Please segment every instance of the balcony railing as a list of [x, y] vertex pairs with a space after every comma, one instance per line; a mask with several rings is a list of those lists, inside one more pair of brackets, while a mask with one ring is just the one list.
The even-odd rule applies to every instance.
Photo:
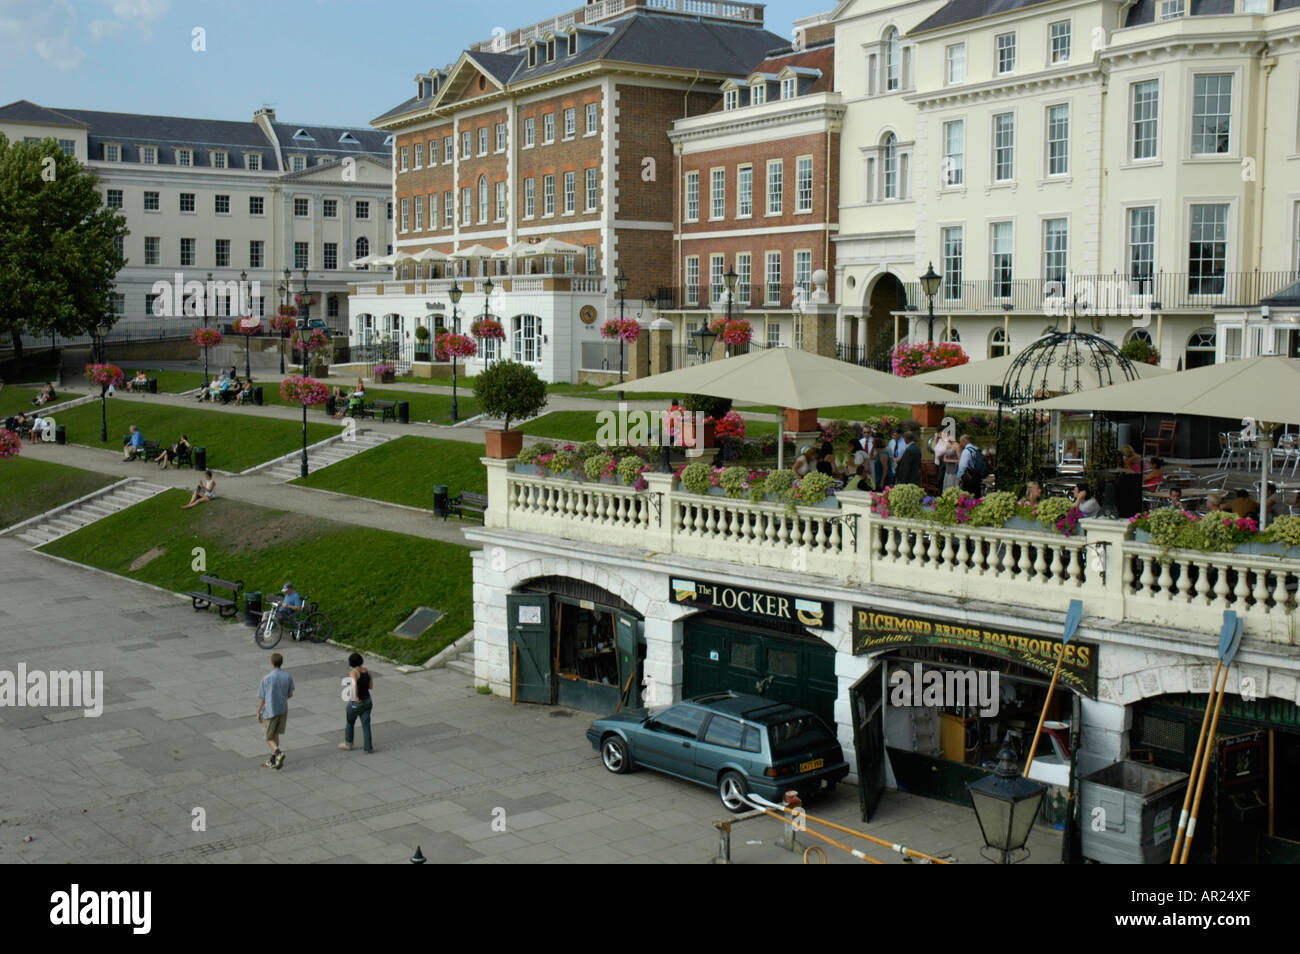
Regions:
[[[726, 292], [725, 285], [698, 284], [679, 286], [661, 286], [656, 289], [657, 309], [662, 310], [677, 310], [688, 309], [710, 310], [723, 307]], [[765, 284], [737, 284], [736, 301], [748, 309], [788, 309], [792, 308], [796, 285], [775, 283]]]
[[632, 550], [782, 570], [789, 568], [791, 547], [803, 549], [808, 572], [846, 585], [877, 585], [914, 591], [920, 584], [958, 599], [974, 599], [1066, 611], [1071, 599], [1082, 598], [1090, 616], [1200, 633], [1206, 646], [1214, 645], [1224, 610], [1232, 609], [1243, 619], [1247, 636], [1288, 646], [1296, 643], [1295, 601], [1300, 578], [1300, 559], [1262, 555], [1169, 550], [1131, 540], [1128, 521], [1086, 519], [1075, 536], [1015, 528], [975, 528], [879, 517], [870, 511], [866, 494], [843, 493], [834, 507], [801, 507], [791, 516], [782, 505], [687, 493], [668, 474], [646, 473], [647, 489], [641, 492], [625, 486], [516, 473], [511, 461], [487, 461], [490, 503], [485, 525]]
[[[1069, 305], [1077, 293], [1081, 316], [1095, 315], [1123, 317], [1157, 311], [1191, 310], [1206, 311], [1236, 306], [1252, 306], [1300, 279], [1300, 273], [1291, 270], [1193, 273], [1163, 272], [1135, 278], [1125, 272], [1074, 274], [1058, 280], [1038, 278], [1003, 281], [976, 280], [942, 284], [933, 302], [937, 313], [956, 311], [996, 312], [1006, 310], [1018, 312], [1035, 311], [1050, 315], [1069, 314]], [[918, 282], [905, 284], [908, 306], [924, 312], [929, 305]]]

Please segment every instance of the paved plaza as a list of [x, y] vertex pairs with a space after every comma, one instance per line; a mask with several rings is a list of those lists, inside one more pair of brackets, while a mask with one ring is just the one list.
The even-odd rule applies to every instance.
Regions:
[[[418, 845], [431, 862], [595, 862], [704, 863], [718, 855], [718, 834], [711, 823], [727, 815], [712, 791], [645, 771], [617, 777], [605, 771], [583, 735], [592, 715], [563, 708], [523, 705], [476, 693], [464, 674], [442, 669], [403, 674], [380, 662], [375, 665], [375, 754], [340, 751], [346, 650], [330, 645], [280, 644], [297, 688], [282, 744], [288, 756], [281, 772], [260, 767], [267, 754], [255, 716], [258, 679], [269, 668], [268, 653], [254, 645], [249, 628], [192, 611], [188, 602], [160, 590], [32, 553], [11, 537], [0, 542], [0, 670], [103, 670], [103, 715], [88, 719], [80, 709], [1, 708], [0, 718], [0, 861], [11, 863], [121, 862], [406, 862]], [[868, 832], [930, 853], [978, 864], [979, 833], [970, 809], [889, 791]], [[731, 841], [736, 863], [800, 863], [803, 856], [775, 848], [782, 825], [761, 818], [738, 825]], [[859, 825], [857, 788], [847, 784], [810, 810], [846, 826]], [[1052, 863], [1059, 857], [1059, 833], [1046, 830], [1031, 838], [1034, 862]], [[827, 847], [831, 863], [857, 863], [843, 852]], [[887, 863], [902, 862], [899, 855], [877, 848], [870, 852]], [[197, 831], [196, 808], [206, 824]]]

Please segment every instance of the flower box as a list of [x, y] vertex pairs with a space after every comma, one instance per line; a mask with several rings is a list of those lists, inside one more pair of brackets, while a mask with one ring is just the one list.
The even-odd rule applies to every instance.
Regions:
[[523, 432], [515, 429], [501, 431], [495, 430], [485, 430], [485, 438], [486, 456], [495, 459], [512, 459], [518, 456], [523, 444]]
[[390, 384], [395, 382], [396, 378], [395, 372], [385, 372], [374, 376], [375, 383], [380, 384]]
[[1029, 531], [1044, 532], [1045, 529], [1041, 523], [1037, 521], [1018, 516], [1012, 516], [1003, 526], [1004, 529], [1017, 529]]
[[702, 433], [698, 438], [694, 432], [694, 418], [683, 417], [683, 442], [682, 446], [690, 448], [712, 448], [717, 446], [716, 435], [716, 425], [713, 420], [707, 419], [703, 422]]
[[515, 462], [513, 469], [514, 473], [522, 475], [540, 477], [546, 476], [549, 472], [544, 467], [534, 464], [523, 463]]
[[1283, 542], [1246, 542], [1238, 545], [1232, 552], [1240, 554], [1255, 555], [1268, 555], [1300, 560], [1300, 547], [1293, 547]]
[[917, 423], [926, 428], [938, 427], [942, 424], [945, 408], [944, 404], [912, 404], [912, 417]]

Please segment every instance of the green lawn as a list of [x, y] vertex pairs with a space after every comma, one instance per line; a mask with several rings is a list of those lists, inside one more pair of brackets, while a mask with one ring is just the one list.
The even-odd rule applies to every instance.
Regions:
[[[145, 370], [148, 377], [155, 378], [158, 382], [158, 389], [160, 393], [180, 393], [193, 390], [203, 385], [204, 379], [202, 372], [152, 369], [135, 365], [123, 365], [123, 370], [127, 381], [132, 379], [139, 370]], [[214, 373], [219, 373], [219, 369], [215, 368], [210, 369]]]
[[464, 490], [486, 494], [486, 472], [479, 459], [485, 455], [483, 444], [408, 436], [403, 436], [317, 472], [304, 479], [293, 480], [295, 484], [428, 509], [432, 509], [434, 484], [446, 484], [452, 497]]
[[69, 502], [115, 482], [118, 478], [42, 460], [27, 459], [20, 456], [0, 461], [0, 530]]
[[[120, 451], [123, 437], [134, 423], [147, 439], [170, 444], [186, 433], [194, 445], [206, 447], [209, 466], [227, 472], [243, 471], [257, 464], [289, 453], [301, 447], [301, 423], [209, 409], [176, 407], [142, 400], [119, 400], [107, 399], [108, 439], [106, 444], [100, 442], [100, 402], [92, 402], [55, 415], [57, 423], [66, 426], [68, 442]], [[315, 443], [340, 432], [336, 423], [312, 421], [309, 414], [307, 443]]]
[[[401, 391], [373, 387], [367, 383], [366, 398], [368, 403], [374, 401], [407, 401], [410, 405], [410, 421], [415, 422], [427, 422], [441, 424], [451, 424], [451, 393]], [[457, 394], [458, 419], [463, 421], [479, 413], [479, 405], [471, 389], [460, 387]], [[279, 381], [264, 383], [263, 400], [266, 405], [285, 405], [279, 393]], [[313, 416], [320, 417], [322, 412], [317, 410], [309, 414], [309, 421]]]
[[[38, 393], [45, 382], [38, 383], [28, 384], [6, 384], [0, 391], [0, 419], [21, 413], [29, 414], [38, 409], [30, 403]], [[76, 392], [59, 388], [56, 383], [56, 404], [64, 401], [83, 396], [87, 391]]]
[[[188, 498], [186, 491], [170, 490], [41, 547], [44, 552], [183, 593], [198, 587], [198, 573], [192, 567], [194, 546], [206, 549], [206, 571], [227, 579], [243, 580], [247, 590], [272, 594], [288, 579], [334, 620], [334, 641], [410, 664], [420, 664], [473, 627], [472, 573], [468, 547], [384, 531], [353, 527], [316, 517], [283, 512], [223, 498], [190, 510], [179, 509]], [[416, 641], [387, 635], [420, 604], [440, 610], [446, 614]], [[134, 572], [129, 565], [157, 546], [164, 552]], [[194, 610], [178, 601], [174, 610], [178, 624], [192, 615]], [[276, 649], [286, 655], [292, 671], [294, 643], [282, 641]], [[240, 629], [252, 643], [252, 629]]]

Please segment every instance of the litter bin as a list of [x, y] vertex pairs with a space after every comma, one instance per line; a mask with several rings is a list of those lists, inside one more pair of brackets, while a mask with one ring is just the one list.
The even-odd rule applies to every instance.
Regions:
[[447, 518], [449, 509], [449, 494], [447, 485], [434, 485], [433, 491], [434, 495], [434, 515], [437, 517]]
[[244, 597], [244, 621], [246, 625], [256, 627], [259, 622], [262, 611], [262, 593], [258, 591], [246, 591]]
[[1188, 778], [1187, 774], [1132, 761], [1120, 761], [1080, 778], [1081, 847], [1084, 857], [1098, 862], [1128, 864], [1168, 864]]
[[398, 401], [396, 407], [396, 413], [397, 421], [402, 424], [409, 424], [409, 402], [405, 401]]
[[147, 381], [148, 393], [153, 394], [158, 394], [158, 383], [156, 378], [149, 378]]
[[193, 465], [193, 469], [201, 471], [207, 469], [206, 450], [206, 446], [200, 447], [193, 447], [192, 455]]
[[255, 406], [263, 406], [263, 390], [262, 386], [255, 386], [252, 390], [253, 402]]
[[66, 429], [64, 425], [56, 425], [55, 432], [55, 444], [62, 445], [66, 444]]

